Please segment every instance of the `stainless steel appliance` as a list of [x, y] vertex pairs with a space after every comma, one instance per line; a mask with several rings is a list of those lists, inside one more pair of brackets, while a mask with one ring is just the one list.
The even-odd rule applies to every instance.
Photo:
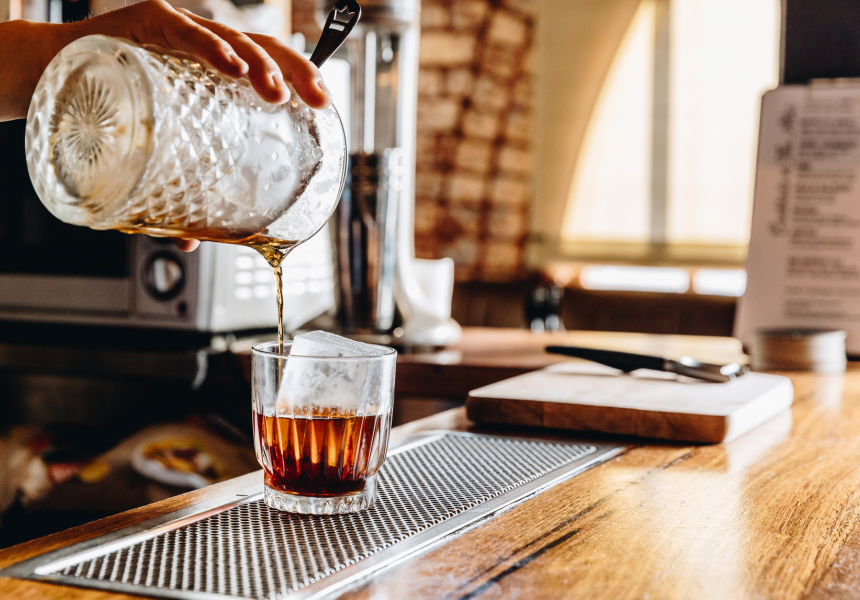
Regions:
[[[414, 226], [417, 81], [420, 26], [420, 0], [361, 0], [362, 16], [346, 43], [350, 74], [350, 166], [346, 191], [331, 222], [334, 242], [336, 306], [336, 321], [339, 329], [346, 334], [382, 335], [409, 346], [442, 346], [458, 341], [461, 336], [460, 326], [449, 317], [453, 279], [453, 261], [416, 261], [414, 250]], [[321, 22], [330, 9], [331, 0], [317, 0], [317, 14]]]

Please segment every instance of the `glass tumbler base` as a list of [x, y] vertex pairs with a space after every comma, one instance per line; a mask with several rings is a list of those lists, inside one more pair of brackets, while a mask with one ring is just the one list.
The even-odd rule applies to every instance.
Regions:
[[288, 493], [277, 490], [264, 484], [264, 498], [266, 505], [280, 511], [301, 514], [313, 514], [318, 515], [355, 513], [369, 508], [375, 500], [377, 495], [376, 474], [365, 479], [365, 486], [362, 491], [340, 496], [307, 496]]

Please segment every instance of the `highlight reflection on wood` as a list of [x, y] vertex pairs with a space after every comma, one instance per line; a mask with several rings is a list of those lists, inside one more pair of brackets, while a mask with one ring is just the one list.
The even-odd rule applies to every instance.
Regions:
[[422, 598], [743, 598], [860, 597], [860, 468], [857, 463], [860, 440], [860, 372], [840, 376], [794, 375], [797, 392], [795, 408], [727, 445], [693, 446], [650, 444], [640, 446], [553, 489], [370, 584], [358, 598], [413, 597]]
[[[860, 598], [860, 365], [853, 364], [845, 375], [790, 374], [796, 390], [794, 407], [727, 445], [698, 445], [624, 439], [630, 450], [537, 496], [426, 553], [395, 566], [348, 594], [347, 598], [384, 599], [613, 598]], [[1, 552], [1, 566], [60, 545], [236, 489], [259, 473]], [[122, 596], [0, 579], [1, 598], [63, 598], [104, 599]], [[421, 429], [470, 427], [461, 408], [395, 430], [400, 437]], [[595, 436], [585, 439], [619, 440]]]

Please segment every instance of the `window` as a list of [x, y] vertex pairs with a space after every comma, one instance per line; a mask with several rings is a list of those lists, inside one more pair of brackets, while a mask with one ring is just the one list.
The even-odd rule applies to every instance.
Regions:
[[[588, 262], [613, 261], [645, 264], [740, 265], [745, 257], [751, 214], [758, 117], [761, 93], [777, 85], [780, 17], [778, 0], [619, 0], [569, 3], [544, 0], [539, 25], [537, 104], [538, 124], [534, 261], [544, 265], [559, 258]], [[563, 19], [552, 15], [576, 3], [578, 12]], [[602, 29], [597, 33], [587, 31], [589, 24]], [[567, 64], [554, 57], [562, 53]]]

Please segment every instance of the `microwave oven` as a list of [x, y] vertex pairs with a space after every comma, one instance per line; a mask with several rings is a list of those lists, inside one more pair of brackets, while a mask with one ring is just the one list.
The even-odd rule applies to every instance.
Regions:
[[[275, 277], [270, 266], [254, 250], [242, 246], [204, 242], [195, 252], [184, 253], [169, 240], [109, 231], [96, 231], [63, 223], [47, 211], [35, 193], [28, 174], [24, 152], [24, 120], [0, 123], [0, 321], [145, 327], [215, 333], [276, 327]], [[334, 303], [330, 244], [325, 230], [293, 250], [284, 263], [284, 322], [288, 331], [296, 328], [329, 309]]]

